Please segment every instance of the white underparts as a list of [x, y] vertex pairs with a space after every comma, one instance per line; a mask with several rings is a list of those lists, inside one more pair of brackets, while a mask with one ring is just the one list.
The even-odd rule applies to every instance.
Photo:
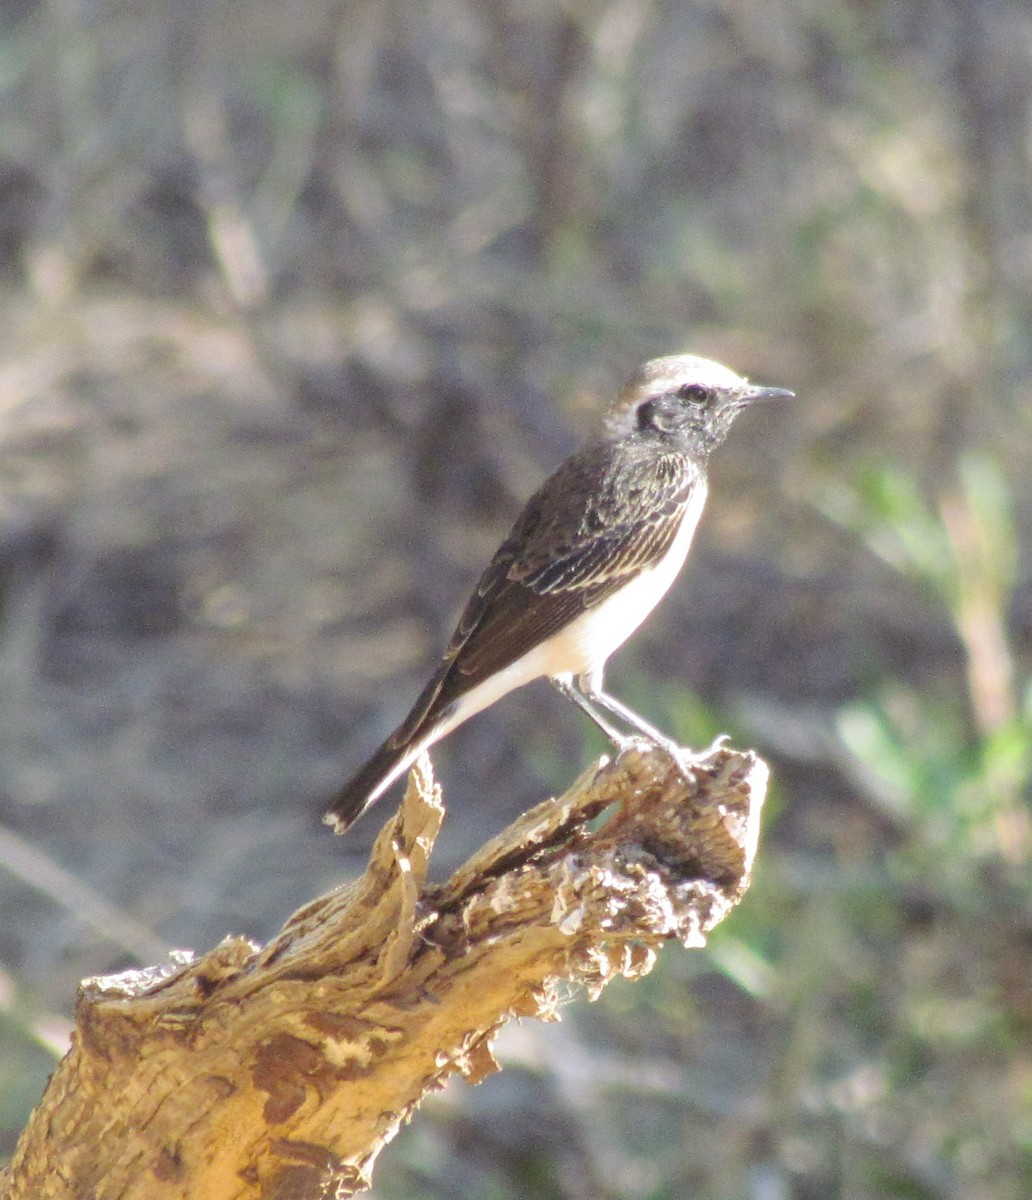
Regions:
[[638, 627], [667, 592], [686, 560], [706, 499], [705, 480], [697, 480], [677, 534], [663, 558], [631, 579], [626, 585], [594, 608], [587, 610], [554, 635], [460, 697], [449, 714], [407, 752], [369, 796], [369, 805], [411, 766], [416, 757], [461, 724], [512, 691], [542, 677], [572, 678], [587, 675], [599, 689], [606, 660]]

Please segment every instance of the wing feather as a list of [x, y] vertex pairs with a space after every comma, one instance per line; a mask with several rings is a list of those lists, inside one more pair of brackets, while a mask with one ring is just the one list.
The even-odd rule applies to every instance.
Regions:
[[496, 672], [506, 668], [589, 609], [605, 600], [643, 569], [663, 558], [678, 533], [692, 490], [702, 481], [700, 469], [686, 454], [667, 453], [657, 462], [654, 449], [644, 454], [632, 446], [592, 444], [571, 457], [535, 493], [485, 571], [461, 615], [437, 672], [392, 740], [404, 743], [432, 725], [449, 705]]

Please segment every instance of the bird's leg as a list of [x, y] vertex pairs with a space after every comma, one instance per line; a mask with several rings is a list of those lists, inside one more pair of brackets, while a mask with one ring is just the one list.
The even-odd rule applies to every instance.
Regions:
[[629, 743], [627, 738], [614, 739], [610, 725], [599, 718], [598, 709], [623, 721], [645, 739], [667, 753], [681, 771], [690, 773], [692, 767], [711, 756], [715, 751], [721, 748], [728, 737], [722, 733], [703, 752], [691, 753], [646, 722], [639, 714], [603, 690], [599, 676], [581, 675], [563, 687], [555, 681], [561, 692], [578, 704], [621, 749]]
[[[637, 740], [644, 740], [663, 749], [679, 763], [684, 757], [677, 746], [633, 711], [602, 690], [600, 677], [597, 672], [592, 675], [586, 674], [574, 677], [566, 676], [551, 677], [551, 681], [560, 693], [579, 707], [602, 731], [618, 751], [624, 751]], [[615, 717], [630, 727], [638, 737], [621, 732], [611, 721], [609, 717]]]
[[679, 746], [646, 721], [638, 714], [602, 689], [598, 680], [585, 676], [575, 678], [573, 686], [581, 699], [624, 722], [644, 739], [663, 749], [679, 762], [683, 756]]
[[617, 750], [621, 752], [628, 748], [633, 739], [618, 731], [597, 708], [592, 702], [592, 698], [579, 688], [569, 676], [557, 676], [549, 679], [561, 694], [579, 707], [598, 727], [612, 743]]

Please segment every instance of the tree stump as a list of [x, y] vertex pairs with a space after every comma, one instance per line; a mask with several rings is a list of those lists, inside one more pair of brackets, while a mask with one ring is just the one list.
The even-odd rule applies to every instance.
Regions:
[[720, 747], [701, 759], [687, 778], [663, 752], [640, 746], [588, 770], [566, 794], [526, 813], [439, 886], [426, 884], [427, 862], [444, 813], [427, 757], [415, 764], [400, 812], [381, 830], [362, 878], [309, 903], [264, 947], [231, 937], [200, 958], [181, 953], [167, 966], [84, 981], [79, 993], [72, 1047], [54, 1074], [0, 1182], [0, 1194], [12, 1200], [303, 1200], [351, 1196], [367, 1187], [375, 1157], [427, 1094], [458, 1072], [475, 1084], [497, 1068], [490, 1043], [511, 1017], [555, 1018], [559, 985], [581, 984], [593, 999], [614, 976], [639, 977], [651, 970], [659, 946], [670, 938], [695, 948], [744, 894], [755, 852], [768, 768], [753, 754]]

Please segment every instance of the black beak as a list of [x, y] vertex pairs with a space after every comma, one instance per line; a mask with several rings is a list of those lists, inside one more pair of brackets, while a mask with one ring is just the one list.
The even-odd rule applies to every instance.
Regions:
[[741, 393], [740, 404], [750, 404], [754, 402], [779, 399], [795, 399], [795, 393], [790, 390], [776, 387], [750, 386]]

